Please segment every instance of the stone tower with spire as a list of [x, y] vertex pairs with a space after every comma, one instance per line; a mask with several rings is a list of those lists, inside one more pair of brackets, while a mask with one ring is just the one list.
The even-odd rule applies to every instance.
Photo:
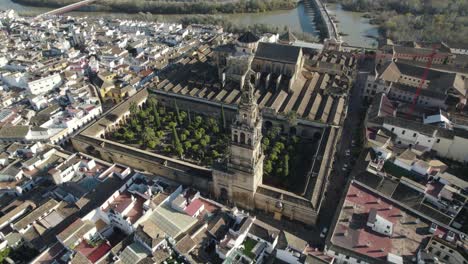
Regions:
[[264, 157], [261, 146], [262, 132], [262, 119], [254, 94], [254, 88], [252, 82], [255, 77], [255, 73], [250, 68], [246, 74], [244, 83], [241, 89], [241, 97], [235, 121], [231, 124], [231, 135], [230, 156], [227, 165], [224, 169], [213, 169], [213, 186], [215, 195], [223, 199], [227, 199], [239, 206], [246, 208], [254, 208], [254, 195], [258, 185], [262, 184], [263, 168], [263, 161]]

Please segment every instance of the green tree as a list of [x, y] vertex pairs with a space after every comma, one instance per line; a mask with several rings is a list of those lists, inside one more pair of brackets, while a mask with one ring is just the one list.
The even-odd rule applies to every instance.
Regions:
[[284, 150], [285, 146], [282, 142], [276, 142], [274, 145], [273, 150], [274, 152], [279, 153]]
[[200, 128], [196, 130], [195, 133], [195, 138], [196, 140], [200, 140], [203, 136], [204, 138], [205, 133], [205, 129], [204, 128]]
[[157, 146], [158, 142], [157, 140], [152, 140], [148, 142], [147, 146], [152, 149], [153, 149]]
[[133, 141], [135, 136], [134, 132], [130, 131], [125, 131], [125, 133], [123, 135], [123, 139], [127, 142]]
[[270, 144], [270, 140], [266, 137], [265, 136], [262, 140], [262, 147], [263, 151], [266, 151], [268, 148]]
[[156, 134], [157, 138], [160, 139], [164, 137], [165, 133], [162, 131], [157, 131]]
[[175, 146], [180, 145], [180, 141], [176, 130], [174, 125], [173, 127], [172, 125], [172, 129], [173, 139], [174, 147], [177, 147]]
[[154, 118], [156, 128], [160, 128], [161, 126], [161, 119], [159, 113], [156, 111], [154, 114], [155, 120]]
[[147, 126], [144, 130], [143, 134], [142, 132], [142, 137], [144, 144], [148, 146], [148, 144], [150, 141], [154, 141], [156, 139], [156, 135], [154, 130], [152, 128], [148, 127]]
[[192, 143], [190, 141], [186, 141], [185, 143], [184, 141], [184, 148], [187, 150], [191, 150], [192, 148]]
[[201, 116], [197, 115], [195, 118], [194, 122], [193, 123], [196, 129], [197, 128], [198, 128], [203, 121], [203, 118]]
[[220, 153], [215, 150], [212, 150], [212, 157], [215, 159], [219, 158], [221, 155]]
[[209, 135], [205, 135], [203, 138], [207, 143], [208, 145], [211, 141], [211, 137]]
[[135, 102], [131, 102], [129, 108], [129, 110], [132, 117], [133, 115], [133, 117], [137, 114], [138, 110], [138, 107]]
[[179, 139], [177, 132], [175, 128], [175, 126], [172, 127], [173, 139], [173, 146], [175, 151], [179, 157], [182, 157], [184, 153], [184, 150], [182, 145]]
[[180, 158], [182, 158], [184, 153], [184, 150], [181, 144], [177, 144], [179, 145], [176, 145], [175, 150], [177, 154]]
[[138, 114], [139, 119], [142, 121], [144, 121], [147, 117], [147, 113], [144, 111], [139, 111]]
[[268, 161], [267, 159], [264, 165], [264, 171], [266, 175], [270, 175], [271, 171], [272, 173], [273, 168], [272, 161], [268, 159]]
[[192, 148], [191, 148], [194, 153], [197, 153], [200, 149], [200, 145], [196, 144], [192, 145]]
[[280, 133], [281, 130], [280, 127], [276, 126], [273, 126], [267, 133], [267, 137], [271, 140], [276, 138]]
[[178, 124], [182, 124], [180, 123], [182, 122], [180, 113], [177, 103], [177, 101], [174, 101], [176, 113], [176, 119]]
[[4, 263], [4, 262], [6, 263], [5, 259], [10, 255], [11, 249], [8, 247], [6, 248], [1, 251], [0, 252], [0, 263]]
[[182, 112], [181, 110], [180, 115], [181, 122], [184, 122], [187, 118], [187, 112], [183, 111]]

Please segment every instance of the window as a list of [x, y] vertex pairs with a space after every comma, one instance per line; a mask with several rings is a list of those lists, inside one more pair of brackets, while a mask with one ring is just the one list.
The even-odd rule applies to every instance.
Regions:
[[394, 132], [395, 128], [393, 126], [391, 129], [391, 132]]
[[406, 132], [404, 129], [402, 132], [402, 134], [403, 136]]
[[417, 135], [417, 133], [415, 133], [414, 132], [413, 137], [416, 137]]
[[440, 141], [440, 139], [437, 139], [436, 143], [439, 143]]
[[446, 255], [442, 258], [445, 260], [449, 260], [449, 255]]

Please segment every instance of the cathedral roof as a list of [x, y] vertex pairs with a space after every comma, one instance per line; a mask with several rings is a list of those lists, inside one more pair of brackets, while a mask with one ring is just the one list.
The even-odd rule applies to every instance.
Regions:
[[300, 55], [301, 48], [296, 46], [285, 45], [273, 43], [267, 43], [261, 42], [258, 46], [255, 56], [255, 58], [270, 60], [274, 61], [278, 61], [295, 64], [298, 60]]
[[239, 36], [238, 41], [244, 43], [251, 43], [259, 41], [261, 39], [258, 36], [253, 33], [249, 31]]

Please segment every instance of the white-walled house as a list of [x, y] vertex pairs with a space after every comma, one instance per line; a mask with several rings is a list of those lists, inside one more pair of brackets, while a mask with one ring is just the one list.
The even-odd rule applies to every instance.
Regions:
[[35, 95], [45, 93], [58, 87], [62, 84], [62, 77], [60, 73], [56, 73], [51, 75], [34, 80], [30, 80], [28, 83], [27, 89], [30, 93]]
[[395, 135], [394, 144], [411, 147], [423, 153], [427, 151], [434, 150], [438, 156], [447, 158], [462, 162], [468, 162], [468, 152], [466, 151], [468, 148], [468, 131], [460, 129], [448, 129], [430, 125], [426, 125], [415, 121], [403, 119], [395, 117], [384, 118], [382, 126]]

